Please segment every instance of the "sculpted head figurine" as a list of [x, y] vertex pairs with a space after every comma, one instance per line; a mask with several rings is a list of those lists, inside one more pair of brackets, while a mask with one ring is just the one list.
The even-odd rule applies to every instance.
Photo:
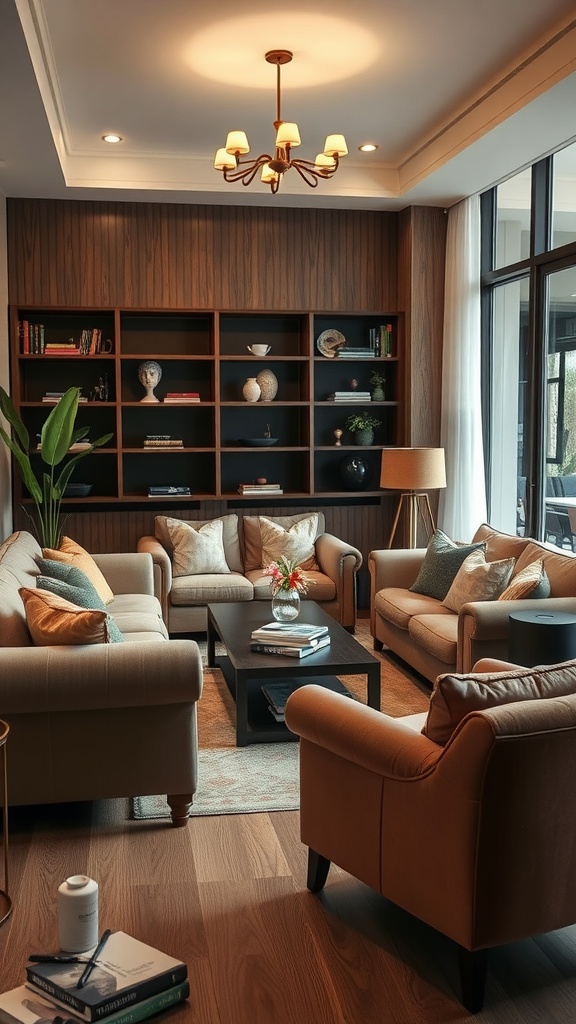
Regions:
[[139, 379], [146, 391], [146, 395], [141, 400], [141, 402], [158, 402], [159, 400], [154, 395], [154, 389], [158, 384], [162, 376], [162, 368], [156, 361], [148, 360], [139, 365], [138, 372]]

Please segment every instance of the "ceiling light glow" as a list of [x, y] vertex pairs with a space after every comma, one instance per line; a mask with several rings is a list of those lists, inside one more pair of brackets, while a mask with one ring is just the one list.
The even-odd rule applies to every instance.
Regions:
[[116, 134], [110, 133], [102, 136], [102, 140], [106, 142], [111, 144], [115, 144], [123, 141], [123, 138]]
[[376, 144], [370, 143], [365, 143], [358, 147], [359, 151], [364, 152], [373, 152], [375, 151], [380, 147]]

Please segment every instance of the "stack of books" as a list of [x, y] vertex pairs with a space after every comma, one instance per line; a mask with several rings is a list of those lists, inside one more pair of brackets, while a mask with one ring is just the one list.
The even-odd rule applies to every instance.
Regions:
[[163, 399], [164, 403], [173, 404], [181, 403], [200, 402], [200, 396], [198, 392], [168, 392]]
[[[42, 398], [42, 402], [49, 404], [57, 404], [62, 397], [64, 396], [65, 392], [63, 391], [46, 391]], [[80, 395], [78, 399], [79, 403], [85, 403], [89, 400], [85, 397]]]
[[304, 623], [282, 623], [275, 621], [254, 630], [251, 634], [250, 650], [255, 653], [270, 654], [292, 657], [300, 659], [317, 652], [330, 644], [330, 636], [327, 626], [320, 626]]
[[172, 448], [183, 448], [183, 439], [174, 437], [168, 434], [147, 434], [144, 439], [143, 446], [145, 449]]
[[151, 497], [174, 496], [191, 496], [191, 490], [189, 486], [164, 485], [148, 486], [148, 496]]
[[[58, 1017], [74, 1024], [82, 1022], [105, 1021], [109, 1024], [134, 1024], [184, 1002], [190, 993], [186, 964], [120, 931], [109, 933], [104, 946], [99, 944], [98, 960], [92, 960], [94, 949], [80, 956], [57, 954], [53, 957], [33, 954], [26, 970], [26, 984], [0, 995], [0, 1020], [6, 1024], [48, 1024]], [[85, 980], [78, 984], [83, 975]]]
[[362, 403], [371, 401], [371, 394], [369, 391], [352, 390], [348, 391], [337, 391], [329, 395], [327, 400], [337, 402], [353, 402]]
[[343, 346], [338, 351], [336, 356], [340, 359], [367, 359], [376, 357], [377, 353], [372, 347], [355, 347]]
[[280, 485], [276, 483], [256, 484], [248, 484], [244, 483], [239, 485], [238, 489], [238, 493], [242, 495], [254, 496], [259, 495], [283, 495], [283, 490]]

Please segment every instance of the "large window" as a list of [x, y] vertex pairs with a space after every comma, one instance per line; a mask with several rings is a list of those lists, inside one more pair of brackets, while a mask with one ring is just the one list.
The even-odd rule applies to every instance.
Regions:
[[490, 522], [503, 530], [535, 536], [576, 552], [576, 147], [572, 146], [496, 187], [482, 197], [484, 408]]

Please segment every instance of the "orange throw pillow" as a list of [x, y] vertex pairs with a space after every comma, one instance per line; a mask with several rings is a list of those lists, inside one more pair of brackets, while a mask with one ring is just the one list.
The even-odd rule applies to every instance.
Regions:
[[105, 578], [92, 557], [86, 550], [68, 537], [63, 537], [59, 550], [43, 548], [43, 557], [75, 566], [83, 570], [93, 584], [102, 600], [108, 605], [113, 599], [114, 595]]
[[49, 646], [93, 644], [110, 643], [108, 627], [108, 613], [104, 610], [90, 610], [84, 609], [50, 592], [39, 589], [20, 588], [19, 593], [24, 603], [27, 623], [33, 642], [37, 646]]

